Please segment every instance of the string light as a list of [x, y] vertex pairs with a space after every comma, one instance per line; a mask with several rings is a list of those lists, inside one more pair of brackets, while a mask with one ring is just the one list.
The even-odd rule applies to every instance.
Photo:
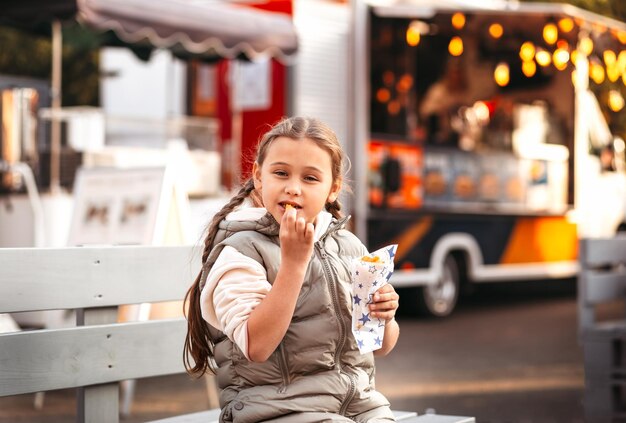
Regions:
[[594, 45], [592, 40], [588, 37], [584, 37], [580, 42], [580, 43], [579, 47], [581, 52], [588, 56], [592, 53]]
[[605, 79], [605, 74], [604, 67], [598, 63], [594, 62], [593, 61], [590, 65], [590, 76], [593, 81], [597, 84], [599, 85], [603, 83]]
[[549, 52], [541, 48], [537, 48], [536, 54], [535, 55], [535, 59], [540, 66], [545, 67], [549, 66], [551, 64], [552, 58]]
[[603, 52], [603, 56], [604, 62], [607, 67], [615, 64], [616, 62], [616, 53], [611, 50], [606, 50]]
[[413, 80], [412, 76], [408, 74], [404, 74], [403, 77], [402, 75], [396, 85], [396, 90], [400, 93], [405, 93], [409, 91], [413, 84]]
[[390, 99], [391, 95], [389, 90], [385, 88], [379, 88], [376, 93], [376, 98], [378, 102], [383, 103], [387, 103]]
[[623, 97], [619, 91], [613, 89], [609, 91], [608, 102], [609, 108], [614, 112], [618, 112], [622, 110], [625, 104], [625, 101]]
[[519, 57], [524, 61], [529, 61], [533, 59], [535, 55], [535, 47], [533, 43], [529, 41], [526, 41], [521, 45], [519, 53]]
[[458, 36], [454, 36], [450, 41], [448, 48], [449, 52], [452, 56], [459, 56], [463, 53], [464, 49], [463, 43], [462, 39]]
[[393, 86], [395, 80], [395, 76], [393, 72], [389, 70], [383, 72], [382, 76], [384, 85], [389, 87]]
[[391, 100], [387, 105], [387, 109], [390, 115], [396, 115], [400, 112], [401, 106], [400, 102], [397, 100]]
[[557, 26], [553, 23], [549, 22], [544, 26], [543, 31], [543, 37], [546, 42], [547, 43], [551, 45], [555, 43], [557, 41], [558, 35], [558, 30]]
[[555, 67], [559, 70], [564, 70], [567, 66], [568, 61], [570, 56], [568, 51], [564, 49], [557, 48], [554, 52], [553, 54], [553, 58], [552, 59]]
[[466, 18], [464, 14], [460, 12], [457, 12], [452, 15], [451, 22], [454, 28], [458, 30], [462, 29], [465, 25], [466, 21]]
[[607, 65], [606, 72], [607, 78], [612, 82], [616, 82], [619, 78], [621, 75], [621, 73], [618, 68], [617, 63], [614, 63], [610, 65]]
[[569, 33], [574, 27], [574, 21], [570, 18], [563, 18], [559, 20], [558, 25], [561, 31], [565, 33]]
[[408, 45], [413, 46], [413, 47], [418, 45], [421, 39], [421, 34], [419, 24], [414, 21], [408, 26], [406, 33], [406, 40]]
[[496, 67], [494, 71], [494, 79], [497, 85], [503, 87], [509, 84], [510, 78], [510, 74], [509, 65], [504, 62], [500, 62]]
[[536, 74], [536, 64], [533, 59], [528, 61], [523, 61], [522, 64], [522, 71], [525, 76], [530, 78]]
[[569, 43], [565, 40], [561, 39], [556, 42], [556, 43], [557, 48], [566, 49], [564, 50], [569, 50]]
[[489, 30], [489, 34], [495, 39], [498, 39], [502, 37], [504, 30], [501, 24], [497, 23], [492, 23], [489, 27], [488, 32]]

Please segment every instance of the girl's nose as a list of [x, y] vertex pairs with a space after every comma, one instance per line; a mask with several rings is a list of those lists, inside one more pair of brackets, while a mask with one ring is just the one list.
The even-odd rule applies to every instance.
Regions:
[[285, 188], [285, 192], [290, 195], [299, 195], [301, 194], [301, 190], [300, 185], [298, 182], [294, 181], [290, 181], [286, 186]]

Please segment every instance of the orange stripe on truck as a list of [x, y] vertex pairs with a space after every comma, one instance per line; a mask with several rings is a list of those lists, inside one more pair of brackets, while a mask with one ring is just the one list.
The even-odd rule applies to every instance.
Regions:
[[502, 264], [512, 264], [576, 260], [578, 243], [576, 225], [570, 222], [563, 216], [519, 218], [514, 227], [500, 262]]
[[434, 219], [430, 216], [427, 216], [420, 219], [415, 223], [410, 226], [395, 238], [390, 244], [398, 244], [398, 246], [395, 257], [395, 261], [400, 262], [417, 244], [432, 227]]

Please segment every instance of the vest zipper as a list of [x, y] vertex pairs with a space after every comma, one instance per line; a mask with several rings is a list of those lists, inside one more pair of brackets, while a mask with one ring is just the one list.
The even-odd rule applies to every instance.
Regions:
[[339, 414], [343, 415], [356, 392], [356, 383], [353, 376], [343, 371], [342, 366], [342, 351], [346, 341], [347, 335], [347, 330], [345, 326], [345, 320], [343, 315], [342, 315], [337, 292], [336, 275], [328, 263], [326, 252], [323, 251], [322, 242], [321, 240], [315, 243], [326, 275], [330, 285], [330, 291], [336, 316], [338, 317], [340, 333], [340, 339], [336, 351], [336, 361], [340, 373], [346, 375], [350, 381], [350, 389], [345, 398], [342, 404]]
[[355, 376], [342, 371], [340, 372], [344, 374], [349, 378], [350, 382], [350, 389], [345, 399], [339, 412], [340, 415], [345, 415], [346, 410], [349, 404], [352, 400], [356, 393], [356, 387]]
[[337, 362], [339, 366], [341, 370], [341, 354], [344, 344], [345, 344], [346, 332], [344, 325], [344, 320], [340, 310], [339, 300], [337, 294], [337, 289], [335, 281], [335, 275], [328, 263], [327, 256], [321, 245], [321, 241], [317, 241], [316, 245], [325, 273], [329, 282], [333, 306], [336, 316], [338, 317], [340, 333], [340, 339], [336, 351]]
[[283, 381], [283, 385], [279, 388], [278, 393], [285, 393], [288, 385], [290, 384], [289, 372], [287, 370], [287, 363], [282, 342], [279, 346], [279, 353], [280, 359], [279, 361], [281, 373]]

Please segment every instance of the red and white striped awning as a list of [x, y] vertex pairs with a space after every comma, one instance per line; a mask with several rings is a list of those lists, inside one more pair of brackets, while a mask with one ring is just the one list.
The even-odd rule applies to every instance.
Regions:
[[242, 54], [253, 60], [258, 57], [269, 56], [288, 61], [297, 51], [297, 36], [291, 17], [285, 14], [269, 12], [225, 1], [171, 0], [77, 0], [77, 19], [85, 25], [96, 30], [113, 30], [120, 39], [129, 44], [147, 42], [158, 48], [181, 49], [196, 55], [212, 55], [234, 59]]
[[118, 39], [131, 46], [135, 44], [169, 49], [181, 55], [204, 58], [234, 58], [244, 56], [252, 60], [262, 57], [274, 57], [284, 62], [292, 62], [298, 47], [298, 42], [295, 28], [290, 15], [256, 9], [237, 2], [224, 0], [5, 0], [0, 13], [0, 23], [14, 24], [26, 28], [41, 29], [39, 24], [57, 19], [63, 20], [75, 19], [94, 32], [113, 31]]

